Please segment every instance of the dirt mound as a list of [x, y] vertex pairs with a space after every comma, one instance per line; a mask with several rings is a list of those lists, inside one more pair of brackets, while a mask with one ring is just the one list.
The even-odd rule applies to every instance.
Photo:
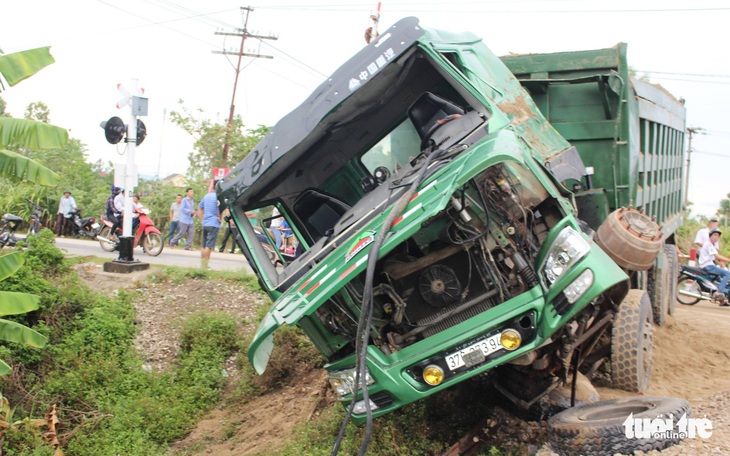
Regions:
[[[655, 357], [652, 380], [647, 395], [671, 396], [685, 398], [690, 402], [696, 417], [706, 417], [712, 420], [715, 431], [710, 439], [688, 439], [676, 446], [663, 451], [661, 455], [702, 454], [730, 454], [730, 413], [725, 405], [730, 402], [730, 309], [701, 303], [694, 307], [678, 306], [675, 316], [670, 316], [665, 327], [655, 327]], [[296, 385], [288, 385], [266, 394], [236, 409], [226, 404], [225, 397], [220, 406], [209, 413], [185, 439], [173, 445], [174, 449], [193, 455], [223, 456], [264, 454], [284, 445], [297, 425], [316, 418], [323, 407], [331, 407], [335, 401], [323, 370], [300, 368], [292, 378], [296, 378]], [[177, 354], [177, 328], [184, 317], [198, 311], [228, 311], [250, 330], [256, 308], [262, 304], [262, 296], [248, 291], [244, 286], [222, 281], [213, 283], [190, 279], [180, 283], [154, 281], [154, 273], [126, 282], [145, 297], [138, 305], [138, 321], [142, 327], [137, 342], [151, 369], [164, 370]], [[493, 407], [493, 414], [476, 423], [470, 438], [477, 437], [490, 445], [523, 450], [542, 456], [554, 455], [545, 441], [544, 422], [519, 419], [500, 407]], [[90, 285], [110, 293], [120, 283], [100, 274], [91, 266], [80, 268], [80, 273]], [[626, 392], [599, 386], [598, 391], [603, 400], [632, 395]], [[235, 387], [238, 373], [232, 359], [225, 368], [229, 371], [229, 388]]]

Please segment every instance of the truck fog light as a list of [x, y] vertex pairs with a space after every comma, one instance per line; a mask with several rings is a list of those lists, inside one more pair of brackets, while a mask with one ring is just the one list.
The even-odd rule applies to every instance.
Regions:
[[444, 371], [440, 366], [436, 365], [429, 365], [424, 369], [423, 374], [423, 378], [426, 383], [432, 386], [436, 386], [441, 384], [444, 379]]
[[[353, 413], [356, 414], [366, 414], [366, 409], [365, 402], [366, 401], [363, 400], [356, 402], [354, 406], [353, 407]], [[371, 399], [369, 402], [371, 411], [379, 409], [379, 408]]]
[[562, 291], [569, 303], [573, 304], [584, 294], [593, 283], [594, 279], [594, 274], [590, 269], [586, 269], [571, 283]]
[[500, 342], [503, 347], [508, 350], [512, 351], [518, 348], [521, 344], [521, 338], [520, 334], [516, 331], [512, 329], [507, 329], [501, 333], [500, 338]]

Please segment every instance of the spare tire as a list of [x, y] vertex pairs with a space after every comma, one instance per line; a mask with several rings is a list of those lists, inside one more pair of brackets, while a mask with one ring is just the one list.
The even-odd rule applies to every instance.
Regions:
[[[645, 451], [660, 450], [677, 443], [684, 437], [677, 425], [683, 414], [691, 418], [691, 408], [685, 399], [667, 397], [637, 396], [584, 404], [560, 412], [549, 419], [547, 429], [551, 448], [562, 456], [632, 454], [637, 450]], [[672, 419], [673, 430], [665, 435], [655, 435], [638, 438], [634, 435], [628, 436], [625, 423], [632, 413], [634, 419]]]

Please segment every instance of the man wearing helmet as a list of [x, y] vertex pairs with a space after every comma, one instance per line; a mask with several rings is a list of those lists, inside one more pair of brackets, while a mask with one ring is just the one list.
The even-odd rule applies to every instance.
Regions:
[[[699, 266], [706, 272], [719, 275], [721, 280], [718, 286], [719, 291], [724, 294], [724, 298], [730, 295], [730, 290], [727, 285], [730, 283], [730, 271], [716, 265], [715, 262], [730, 262], [730, 258], [725, 257], [719, 254], [716, 245], [721, 235], [721, 231], [717, 228], [714, 228], [709, 231], [709, 238], [701, 247], [699, 253]], [[718, 299], [723, 306], [729, 306], [727, 299]]]

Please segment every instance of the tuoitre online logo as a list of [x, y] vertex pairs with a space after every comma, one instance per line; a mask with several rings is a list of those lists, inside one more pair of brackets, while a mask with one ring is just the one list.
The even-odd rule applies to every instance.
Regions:
[[699, 437], [704, 439], [709, 438], [712, 434], [712, 421], [706, 418], [688, 418], [685, 413], [675, 424], [672, 414], [667, 418], [657, 418], [653, 419], [645, 418], [634, 418], [632, 412], [623, 423], [625, 435], [629, 439], [633, 438], [677, 439], [694, 438]]

